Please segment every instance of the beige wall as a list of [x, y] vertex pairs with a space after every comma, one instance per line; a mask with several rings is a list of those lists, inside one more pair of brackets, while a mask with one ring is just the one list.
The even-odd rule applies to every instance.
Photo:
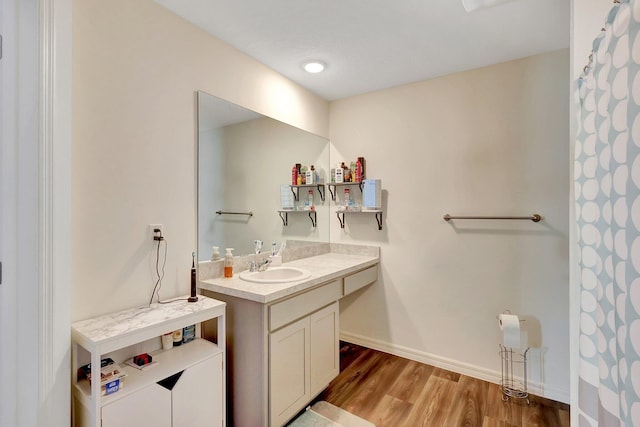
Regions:
[[[333, 140], [332, 162], [366, 156], [369, 176], [382, 179], [385, 192], [385, 225], [379, 232], [372, 216], [349, 216], [344, 231], [332, 217], [331, 240], [382, 245], [382, 280], [371, 288], [342, 303], [342, 325], [346, 334], [420, 358], [490, 378], [498, 370], [496, 314], [507, 308], [528, 318], [543, 350], [533, 352], [532, 381], [543, 385], [545, 394], [565, 401], [568, 394], [568, 240], [568, 120], [568, 51], [562, 51], [333, 102], [330, 117], [327, 103], [163, 9], [151, 0], [98, 2], [94, 0], [78, 0], [74, 2], [73, 196], [72, 320], [81, 319], [147, 302], [154, 284], [155, 247], [149, 236], [148, 223], [164, 223], [168, 252], [161, 297], [168, 298], [187, 293], [191, 251], [195, 250], [194, 91], [199, 89]], [[440, 218], [445, 214], [542, 213], [544, 223], [446, 223]]]
[[[536, 348], [530, 352], [530, 384], [535, 391], [566, 402], [569, 398], [569, 307], [568, 272], [569, 114], [569, 50], [564, 50], [333, 102], [329, 105], [333, 162], [365, 156], [368, 178], [382, 178], [384, 209], [384, 229], [378, 232], [373, 216], [349, 215], [344, 231], [333, 218], [330, 240], [381, 244], [381, 281], [341, 303], [341, 328], [344, 337], [441, 366], [493, 380], [499, 376], [498, 344], [501, 338], [495, 316], [506, 309], [525, 317]], [[442, 215], [529, 215], [537, 212], [544, 217], [543, 223], [503, 221], [443, 221]]]
[[201, 90], [320, 135], [328, 134], [328, 103], [193, 26], [150, 0], [100, 2], [96, 0], [75, 0], [73, 11], [73, 99], [72, 199], [72, 319], [77, 320], [146, 303], [154, 287], [155, 248], [147, 226], [152, 223], [163, 223], [168, 244], [167, 259], [161, 297], [165, 299], [188, 293], [191, 252], [196, 249], [195, 198], [194, 91]]

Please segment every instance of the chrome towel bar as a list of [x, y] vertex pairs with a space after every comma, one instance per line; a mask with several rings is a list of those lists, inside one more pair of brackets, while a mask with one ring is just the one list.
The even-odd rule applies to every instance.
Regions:
[[447, 214], [443, 216], [445, 221], [449, 221], [453, 219], [469, 219], [492, 220], [530, 220], [534, 222], [540, 222], [542, 219], [541, 215], [537, 214], [533, 214], [532, 216], [452, 216]]
[[216, 211], [216, 214], [221, 215], [240, 215], [253, 216], [253, 212], [252, 211], [246, 212], [234, 212], [224, 211], [218, 210], [220, 211]]

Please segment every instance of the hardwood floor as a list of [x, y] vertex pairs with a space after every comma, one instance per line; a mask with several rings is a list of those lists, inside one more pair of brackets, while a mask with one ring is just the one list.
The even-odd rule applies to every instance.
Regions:
[[504, 402], [498, 385], [352, 344], [343, 342], [340, 349], [341, 363], [341, 373], [316, 400], [324, 400], [372, 422], [378, 427], [393, 427], [442, 426], [449, 427], [464, 426], [475, 427], [558, 426], [569, 427], [569, 405], [530, 395], [530, 405], [520, 401]]

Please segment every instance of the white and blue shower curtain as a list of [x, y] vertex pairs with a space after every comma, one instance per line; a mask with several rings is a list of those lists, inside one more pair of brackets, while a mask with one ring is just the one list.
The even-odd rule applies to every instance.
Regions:
[[640, 426], [640, 0], [623, 1], [611, 8], [604, 30], [594, 42], [591, 60], [579, 82], [580, 107], [574, 166], [576, 213], [579, 242], [578, 257], [581, 273], [578, 406], [579, 426]]

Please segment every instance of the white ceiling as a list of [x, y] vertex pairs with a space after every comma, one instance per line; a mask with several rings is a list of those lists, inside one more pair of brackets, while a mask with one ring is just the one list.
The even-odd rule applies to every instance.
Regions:
[[[570, 30], [570, 0], [515, 0], [467, 14], [459, 0], [155, 0], [220, 39], [328, 100], [335, 100], [355, 95], [568, 47]], [[307, 59], [321, 59], [329, 65], [323, 73], [314, 75], [306, 73], [301, 65]]]

